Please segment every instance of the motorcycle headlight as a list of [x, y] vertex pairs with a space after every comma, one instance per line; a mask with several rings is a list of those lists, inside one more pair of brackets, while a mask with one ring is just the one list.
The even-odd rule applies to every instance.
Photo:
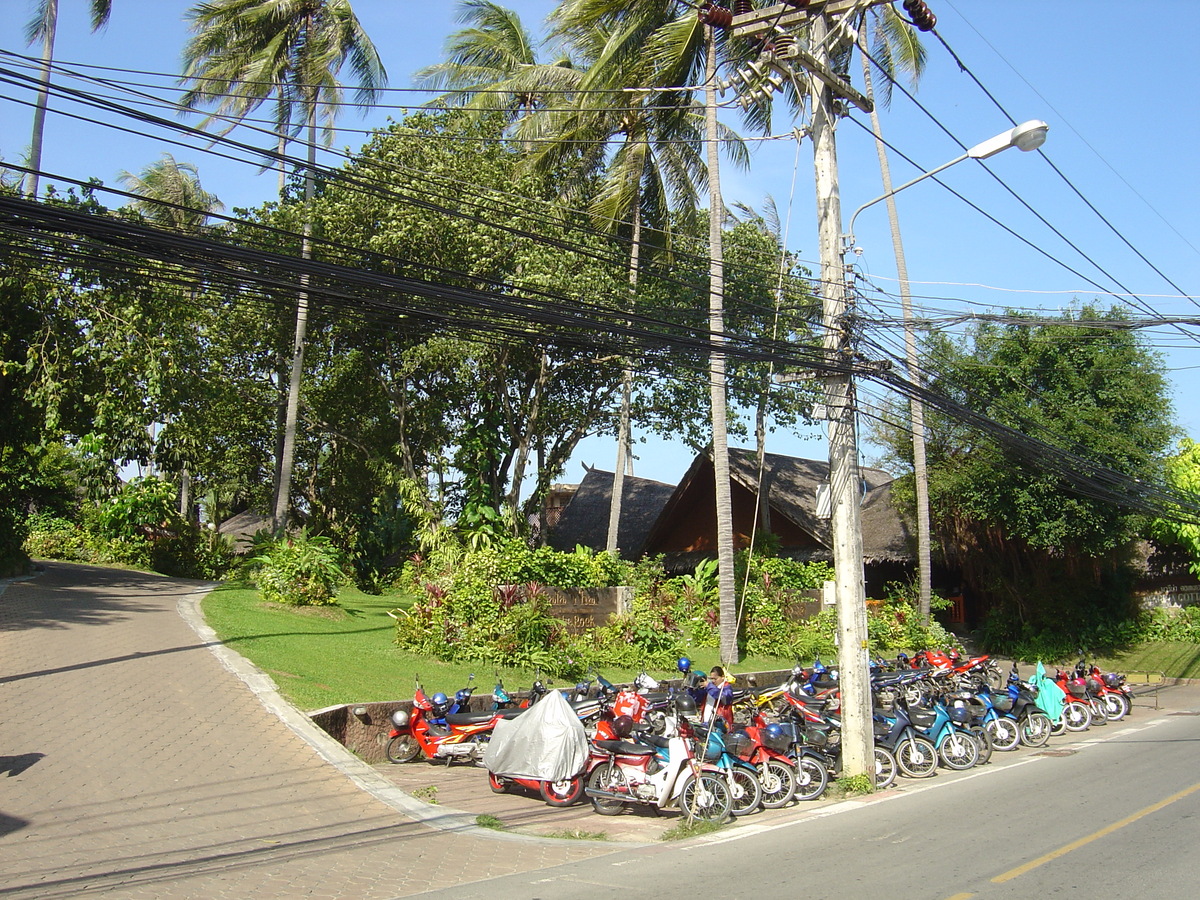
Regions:
[[392, 723], [398, 728], [404, 728], [409, 724], [410, 718], [410, 713], [404, 709], [399, 709], [392, 714], [391, 719]]

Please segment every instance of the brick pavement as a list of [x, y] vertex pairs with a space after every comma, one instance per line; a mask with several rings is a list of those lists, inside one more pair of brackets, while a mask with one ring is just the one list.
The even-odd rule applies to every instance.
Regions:
[[614, 852], [616, 847], [583, 842], [520, 840], [435, 829], [415, 821], [361, 788], [368, 785], [337, 768], [268, 709], [185, 622], [176, 603], [204, 590], [204, 585], [137, 573], [52, 562], [36, 578], [9, 583], [0, 595], [0, 897], [221, 898], [391, 898]]

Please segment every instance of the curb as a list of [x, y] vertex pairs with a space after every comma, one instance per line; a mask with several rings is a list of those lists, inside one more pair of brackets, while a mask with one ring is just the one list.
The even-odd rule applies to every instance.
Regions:
[[[200, 608], [201, 600], [220, 583], [206, 583], [179, 597], [176, 604], [179, 615], [225, 668], [243, 682], [266, 709], [282, 721], [290, 730], [301, 738], [324, 760], [349, 779], [359, 788], [407, 817], [436, 830], [497, 840], [541, 844], [562, 845], [562, 839], [495, 830], [476, 825], [474, 814], [455, 809], [435, 807], [416, 799], [393, 784], [327, 734], [281, 695], [272, 679], [254, 664], [222, 643], [204, 618]], [[623, 841], [610, 845], [614, 851], [623, 847], [649, 846], [646, 842]]]

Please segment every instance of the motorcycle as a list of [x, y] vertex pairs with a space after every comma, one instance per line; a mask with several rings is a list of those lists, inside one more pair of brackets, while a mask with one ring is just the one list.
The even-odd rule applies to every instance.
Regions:
[[598, 815], [618, 815], [629, 804], [648, 806], [656, 810], [678, 806], [688, 818], [721, 822], [730, 815], [733, 796], [723, 774], [704, 764], [695, 751], [696, 735], [690, 719], [696, 716], [696, 703], [688, 696], [676, 697], [671, 736], [642, 735], [639, 742], [626, 740], [627, 735], [614, 739], [593, 739], [585, 791]]
[[762, 804], [762, 788], [757, 767], [742, 758], [735, 750], [745, 752], [749, 737], [736, 733], [728, 734], [724, 720], [718, 717], [714, 719], [709, 727], [696, 727], [697, 737], [704, 743], [704, 759], [715, 766], [725, 777], [731, 793], [731, 813], [736, 817], [748, 815], [759, 809]]
[[386, 751], [387, 758], [394, 763], [410, 762], [421, 755], [430, 760], [446, 760], [448, 766], [454, 759], [480, 760], [496, 721], [518, 715], [522, 710], [496, 710], [473, 713], [467, 712], [451, 713], [448, 698], [436, 703], [427, 697], [418, 679], [416, 686], [411, 713], [405, 710], [398, 710], [391, 716], [392, 726]]
[[1103, 673], [1095, 664], [1088, 666], [1082, 658], [1076, 666], [1076, 676], [1090, 679], [1088, 688], [1098, 695], [1103, 705], [1104, 712], [1108, 721], [1120, 721], [1132, 710], [1132, 690], [1126, 683], [1126, 675], [1114, 672]]
[[[784, 807], [796, 797], [798, 782], [798, 770], [787, 753], [791, 743], [782, 726], [777, 723], [765, 724], [755, 723], [734, 733], [726, 742], [728, 749], [746, 762], [756, 767], [762, 792], [762, 804], [764, 808], [775, 809]], [[800, 799], [814, 799], [807, 783], [805, 787], [806, 796]], [[818, 796], [823, 792], [829, 776], [826, 771], [825, 780], [820, 785]], [[806, 773], [808, 782], [813, 781], [811, 767]]]
[[918, 735], [926, 738], [936, 747], [942, 763], [948, 768], [959, 770], [970, 769], [978, 763], [980, 754], [979, 744], [970, 730], [971, 715], [969, 710], [962, 708], [952, 708], [937, 700], [927, 707], [910, 706], [901, 697], [896, 704], [903, 707]]

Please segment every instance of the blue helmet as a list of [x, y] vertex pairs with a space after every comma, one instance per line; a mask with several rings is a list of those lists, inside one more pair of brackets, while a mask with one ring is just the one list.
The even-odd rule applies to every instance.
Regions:
[[687, 657], [681, 657], [677, 662], [677, 669], [681, 672], [686, 673], [690, 671], [691, 667], [691, 660]]
[[785, 736], [784, 730], [779, 723], [772, 723], [766, 726], [765, 733], [765, 737], [769, 740], [778, 742], [784, 740]]

